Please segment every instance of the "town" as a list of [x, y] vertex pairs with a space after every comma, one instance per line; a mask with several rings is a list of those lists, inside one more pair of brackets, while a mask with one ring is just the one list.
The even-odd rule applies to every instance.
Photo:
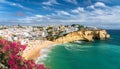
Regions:
[[74, 24], [70, 25], [66, 25], [54, 26], [50, 25], [52, 26], [19, 26], [21, 25], [15, 26], [0, 26], [0, 34], [1, 38], [7, 39], [7, 40], [11, 41], [15, 41], [19, 42], [23, 45], [26, 44], [26, 45], [28, 44], [30, 40], [48, 40], [53, 41], [53, 40], [65, 35], [71, 32], [72, 32], [85, 29], [87, 30], [88, 29], [95, 30], [98, 28], [94, 27], [85, 27], [81, 25], [77, 24]]
[[82, 26], [84, 25], [76, 24], [72, 24], [70, 25], [63, 25], [55, 26], [51, 25], [47, 26], [20, 26], [22, 25], [14, 26], [0, 26], [0, 36], [1, 40], [2, 38], [7, 40], [11, 42], [16, 42], [21, 44], [22, 45], [26, 45], [27, 47], [21, 54], [24, 59], [29, 60], [37, 60], [40, 55], [42, 55], [41, 51], [46, 48], [51, 47], [57, 44], [62, 44], [71, 42], [80, 41], [94, 41], [94, 39], [104, 40], [105, 39], [109, 39], [110, 37], [110, 36], [107, 32], [106, 30], [94, 27]]

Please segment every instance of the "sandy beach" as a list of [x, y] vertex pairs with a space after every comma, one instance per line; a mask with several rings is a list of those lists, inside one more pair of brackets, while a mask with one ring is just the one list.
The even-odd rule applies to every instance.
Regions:
[[30, 59], [36, 60], [40, 55], [40, 51], [45, 48], [47, 48], [51, 46], [51, 48], [53, 44], [54, 45], [57, 43], [50, 41], [44, 41], [40, 40], [36, 40], [34, 41], [30, 41], [30, 43], [29, 44], [23, 52], [22, 57], [26, 60], [32, 60]]
[[[78, 40], [82, 40], [93, 41], [93, 36], [96, 36], [96, 34], [95, 35], [93, 34], [88, 33], [93, 31], [87, 31], [84, 33], [87, 33], [87, 35], [82, 34], [82, 35], [79, 34], [75, 32], [71, 33], [66, 36], [61, 37], [53, 41], [43, 40], [33, 40], [29, 41], [29, 43], [26, 49], [24, 50], [22, 55], [24, 59], [29, 60], [34, 59], [32, 60], [36, 60], [41, 54], [40, 55], [41, 50], [45, 49], [49, 47], [51, 47], [56, 44], [61, 44], [69, 42], [72, 42]], [[99, 35], [102, 35], [100, 37], [98, 36], [98, 38], [103, 38], [101, 39], [106, 38], [106, 36], [105, 38], [106, 34], [103, 34], [107, 32], [103, 30], [99, 32], [103, 32]], [[100, 34], [97, 34], [97, 36], [98, 35]], [[88, 35], [89, 34], [91, 35]]]

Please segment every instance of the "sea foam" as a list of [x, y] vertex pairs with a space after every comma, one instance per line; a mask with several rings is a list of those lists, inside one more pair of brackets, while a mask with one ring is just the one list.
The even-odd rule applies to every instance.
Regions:
[[41, 64], [43, 64], [43, 61], [46, 59], [44, 58], [50, 57], [48, 55], [48, 51], [49, 53], [52, 47], [57, 45], [58, 44], [53, 44], [55, 45], [48, 46], [45, 48], [41, 50], [40, 51], [40, 56], [37, 58], [36, 63]]

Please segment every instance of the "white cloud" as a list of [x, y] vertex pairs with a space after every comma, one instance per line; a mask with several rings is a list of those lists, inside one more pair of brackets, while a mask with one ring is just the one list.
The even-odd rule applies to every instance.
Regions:
[[[107, 6], [108, 7], [104, 10], [105, 9], [100, 9], [94, 8], [94, 10], [92, 11], [87, 11], [85, 10], [82, 12], [77, 13], [77, 15], [71, 14], [74, 12], [72, 11], [70, 12], [69, 10], [69, 13], [65, 11], [56, 11], [56, 13], [54, 13], [51, 15], [43, 15], [45, 16], [41, 15], [35, 15], [31, 17], [28, 17], [24, 18], [21, 20], [19, 21], [26, 23], [34, 23], [32, 24], [36, 23], [44, 25], [53, 24], [57, 24], [58, 26], [58, 23], [63, 24], [67, 24], [76, 23], [85, 25], [90, 26], [94, 26], [106, 28], [119, 28], [120, 26], [120, 6], [109, 7]], [[79, 6], [77, 9], [77, 10], [81, 10]], [[111, 26], [113, 25], [118, 25], [116, 26]], [[69, 15], [69, 17], [67, 16], [65, 15]], [[74, 10], [76, 10], [75, 8]]]
[[35, 15], [35, 17], [39, 18], [43, 18], [45, 16], [39, 15]]
[[43, 2], [42, 4], [47, 5], [59, 4], [56, 0], [55, 0], [48, 0], [47, 2]]
[[94, 5], [91, 5], [86, 8], [92, 9], [95, 9]]
[[17, 7], [21, 8], [25, 10], [27, 10], [34, 11], [34, 10], [26, 7], [22, 5], [17, 3], [11, 2], [4, 0], [0, 0], [0, 2], [6, 4]]
[[64, 0], [64, 1], [77, 5], [78, 4], [77, 0]]
[[10, 3], [10, 5], [18, 7], [23, 9], [28, 10], [35, 11], [31, 9], [23, 6], [23, 5], [15, 3]]
[[[107, 5], [103, 4], [100, 5], [100, 2], [99, 4], [97, 3], [93, 4], [95, 5], [88, 6], [94, 9], [92, 11], [88, 11], [85, 9], [81, 7], [79, 7], [70, 11], [62, 11], [64, 10], [56, 11], [56, 12], [49, 15], [42, 15], [38, 14], [36, 15], [30, 16], [14, 21], [8, 21], [12, 23], [12, 22], [16, 23], [14, 22], [19, 23], [26, 24], [30, 25], [28, 24], [34, 24], [32, 25], [36, 24], [45, 25], [57, 24], [55, 25], [64, 24], [69, 24], [76, 23], [85, 25], [90, 26], [94, 26], [106, 28], [119, 28], [120, 30], [120, 6], [118, 6], [108, 7]], [[107, 6], [103, 8], [105, 9], [100, 9], [94, 6], [96, 5], [94, 4], [98, 4], [96, 6], [103, 7], [104, 5]], [[0, 23], [4, 23], [2, 22], [8, 23], [4, 21], [1, 21]], [[14, 6], [18, 6], [19, 5], [13, 4]], [[77, 14], [74, 14], [75, 13]]]
[[43, 21], [43, 23], [48, 20], [49, 20], [49, 17], [37, 14], [38, 15], [36, 15], [29, 17], [29, 16], [22, 19], [17, 20], [21, 23], [42, 23]]
[[84, 12], [84, 8], [80, 7], [78, 7], [78, 8], [71, 11], [74, 13], [79, 13]]
[[48, 6], [43, 6], [42, 8], [46, 10], [52, 10], [54, 9]]
[[95, 9], [95, 7], [106, 8], [108, 8], [104, 3], [100, 2], [96, 2], [96, 3], [87, 7], [87, 8], [91, 9]]
[[94, 5], [94, 6], [99, 7], [106, 7], [106, 5], [104, 3], [100, 2], [96, 2]]
[[64, 11], [56, 11], [57, 13], [57, 15], [70, 15], [68, 12]]

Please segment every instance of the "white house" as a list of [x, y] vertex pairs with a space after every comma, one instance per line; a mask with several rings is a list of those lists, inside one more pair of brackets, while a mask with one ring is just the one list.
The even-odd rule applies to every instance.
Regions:
[[48, 34], [46, 30], [45, 30], [43, 31], [42, 32], [42, 37], [44, 37], [48, 36]]

